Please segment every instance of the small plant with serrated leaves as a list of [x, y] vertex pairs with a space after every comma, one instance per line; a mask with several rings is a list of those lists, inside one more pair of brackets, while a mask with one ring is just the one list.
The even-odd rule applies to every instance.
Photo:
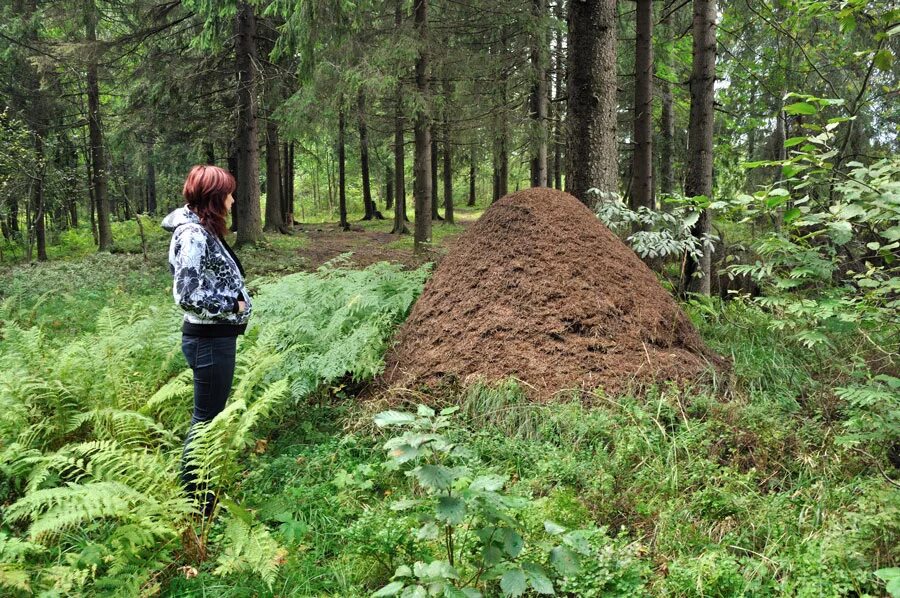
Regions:
[[504, 596], [520, 596], [529, 590], [550, 596], [555, 593], [548, 562], [559, 575], [574, 575], [580, 568], [579, 553], [586, 554], [577, 534], [551, 522], [544, 523], [547, 537], [560, 541], [539, 541], [529, 554], [546, 553], [545, 562], [524, 561], [525, 550], [524, 527], [514, 514], [528, 504], [528, 499], [503, 493], [507, 476], [481, 472], [465, 445], [452, 439], [452, 415], [459, 407], [446, 408], [438, 413], [421, 404], [416, 413], [385, 411], [375, 416], [375, 425], [403, 430], [384, 444], [393, 465], [415, 480], [416, 488], [415, 498], [399, 500], [391, 507], [397, 511], [416, 510], [421, 525], [415, 534], [419, 540], [436, 544], [443, 558], [398, 567], [390, 582], [373, 595], [378, 596], [424, 597], [428, 596], [479, 597], [487, 586], [494, 588], [497, 583]]

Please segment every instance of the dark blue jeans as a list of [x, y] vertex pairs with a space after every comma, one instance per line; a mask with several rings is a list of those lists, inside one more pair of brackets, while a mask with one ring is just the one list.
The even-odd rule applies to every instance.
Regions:
[[[190, 429], [185, 440], [182, 456], [181, 471], [182, 484], [191, 496], [198, 492], [195, 473], [189, 465], [189, 446], [197, 423], [210, 421], [224, 409], [232, 385], [235, 368], [237, 336], [212, 338], [183, 335], [182, 342], [182, 349], [188, 364], [193, 369], [194, 403]], [[214, 494], [203, 487], [204, 510], [208, 515], [213, 506]]]

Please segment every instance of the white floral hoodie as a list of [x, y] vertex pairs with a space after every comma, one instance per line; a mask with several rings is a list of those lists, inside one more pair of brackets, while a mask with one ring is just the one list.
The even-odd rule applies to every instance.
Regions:
[[[173, 233], [169, 250], [169, 265], [174, 276], [173, 293], [175, 301], [185, 311], [184, 322], [194, 324], [222, 324], [245, 325], [249, 319], [252, 311], [252, 304], [244, 283], [243, 275], [239, 264], [219, 238], [200, 224], [199, 217], [186, 207], [175, 209], [162, 220], [162, 228]], [[245, 301], [246, 310], [238, 313], [238, 301]]]

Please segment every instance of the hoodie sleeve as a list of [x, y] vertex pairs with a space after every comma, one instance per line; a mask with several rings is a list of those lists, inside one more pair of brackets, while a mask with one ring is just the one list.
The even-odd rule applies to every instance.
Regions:
[[223, 293], [223, 289], [215, 287], [213, 279], [206, 273], [208, 260], [206, 240], [205, 235], [191, 226], [180, 226], [174, 234], [174, 248], [172, 263], [174, 277], [173, 290], [174, 299], [181, 308], [207, 319], [219, 319], [236, 312], [238, 308], [238, 298]]

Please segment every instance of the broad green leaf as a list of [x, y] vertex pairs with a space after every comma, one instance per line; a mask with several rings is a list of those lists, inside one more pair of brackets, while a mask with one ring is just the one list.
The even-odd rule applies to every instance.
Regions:
[[469, 489], [476, 491], [489, 491], [493, 492], [501, 490], [508, 478], [505, 476], [491, 474], [477, 477], [472, 482]]
[[524, 563], [523, 566], [528, 581], [531, 586], [537, 593], [545, 595], [552, 595], [555, 593], [554, 588], [543, 567], [535, 563]]
[[543, 522], [545, 531], [553, 535], [561, 534], [567, 529], [551, 521], [547, 520]]
[[793, 137], [789, 138], [785, 141], [784, 146], [786, 148], [795, 147], [793, 146], [799, 145], [807, 141], [807, 136], [799, 136], [797, 137]]
[[876, 53], [873, 61], [876, 68], [883, 71], [890, 71], [893, 63], [893, 54], [889, 49], [885, 48]]
[[423, 486], [436, 490], [445, 490], [449, 488], [456, 477], [454, 471], [444, 466], [438, 465], [429, 465], [420, 466], [411, 471]]
[[412, 586], [406, 587], [403, 591], [401, 598], [428, 598], [428, 593], [426, 589], [421, 585]]
[[436, 518], [443, 521], [451, 525], [457, 525], [463, 522], [466, 515], [466, 505], [460, 498], [453, 496], [440, 496], [438, 500], [438, 505], [436, 511]]
[[381, 597], [396, 596], [405, 586], [404, 582], [400, 581], [395, 581], [390, 583], [383, 587], [372, 595], [374, 597]]
[[425, 405], [421, 404], [417, 406], [417, 415], [424, 417], [432, 417], [435, 415], [435, 411], [431, 408]]
[[501, 550], [496, 545], [489, 545], [484, 548], [482, 555], [482, 559], [485, 565], [488, 567], [498, 564], [503, 560], [503, 555]]
[[785, 106], [784, 110], [787, 114], [796, 115], [812, 115], [816, 114], [817, 110], [814, 105], [806, 102], [798, 102]]
[[852, 237], [852, 227], [849, 222], [841, 220], [841, 221], [832, 222], [828, 224], [828, 234], [836, 245], [843, 245], [850, 241]]
[[408, 577], [412, 577], [413, 573], [412, 569], [406, 565], [402, 565], [396, 569], [395, 573], [393, 578]]
[[502, 577], [500, 582], [500, 586], [505, 596], [520, 596], [525, 593], [527, 586], [525, 573], [520, 568], [506, 572]]
[[569, 577], [577, 574], [581, 570], [579, 558], [576, 553], [564, 546], [557, 546], [550, 551], [550, 562], [561, 575]]
[[789, 223], [799, 217], [802, 213], [800, 209], [795, 207], [796, 208], [791, 208], [785, 211], [783, 218], [785, 223]]
[[520, 535], [514, 530], [509, 528], [505, 528], [502, 530], [503, 534], [503, 548], [506, 553], [513, 558], [516, 558], [521, 552], [524, 546], [524, 541]]
[[393, 448], [387, 454], [398, 463], [404, 463], [414, 459], [420, 455], [419, 449], [408, 444], [403, 444]]
[[436, 540], [439, 536], [439, 529], [436, 524], [432, 522], [428, 522], [418, 529], [416, 533], [416, 540]]
[[416, 418], [413, 414], [391, 410], [389, 410], [377, 414], [374, 418], [374, 423], [380, 427], [384, 427], [394, 425], [401, 425], [414, 422]]
[[458, 411], [461, 408], [458, 405], [445, 408], [440, 411], [440, 415], [445, 416], [450, 415]]
[[892, 242], [900, 240], [900, 225], [897, 225], [887, 229], [881, 233], [881, 236], [885, 238], [890, 242]]
[[807, 166], [792, 164], [787, 164], [782, 167], [782, 175], [786, 178], [790, 178], [803, 171], [809, 168]]

